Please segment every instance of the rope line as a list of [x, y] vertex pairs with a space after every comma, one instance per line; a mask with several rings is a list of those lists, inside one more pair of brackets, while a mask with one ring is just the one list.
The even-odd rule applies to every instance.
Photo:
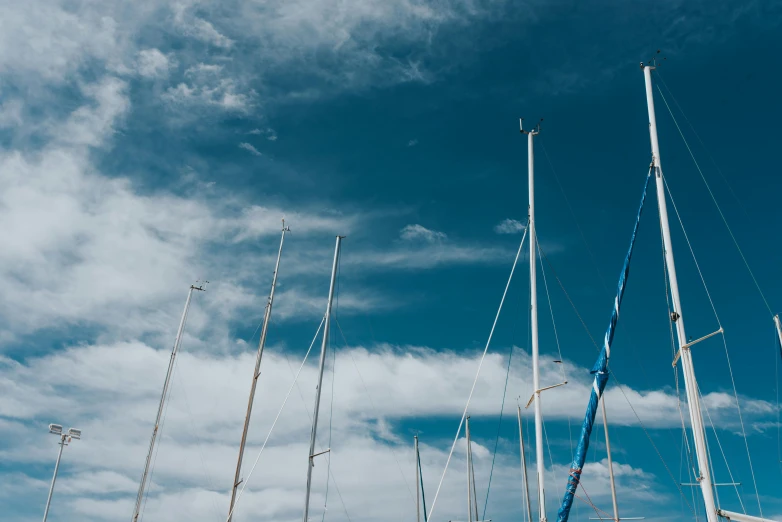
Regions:
[[[336, 478], [332, 469], [329, 476], [334, 483], [334, 486], [340, 499], [345, 514], [349, 522], [351, 520], [336, 480]], [[299, 385], [298, 381], [295, 381], [295, 385], [298, 391], [304, 409], [311, 423], [312, 421], [312, 415]], [[289, 359], [283, 354], [290, 371], [293, 376], [295, 373]], [[318, 447], [322, 449], [323, 445], [320, 443], [320, 439], [316, 439], [316, 441], [319, 445]], [[331, 450], [328, 454], [332, 454]]]
[[[379, 420], [381, 417], [377, 409], [367, 386], [350, 349], [349, 344], [338, 320], [335, 317], [335, 322], [345, 344], [348, 349], [347, 351], [355, 368], [365, 392], [366, 393], [372, 407], [374, 414]], [[391, 450], [404, 483], [413, 501], [415, 498], [411, 490], [401, 466], [400, 462], [393, 446], [389, 445], [389, 449]]]
[[[620, 390], [639, 424], [666, 470], [670, 478], [677, 488], [680, 494], [685, 500], [688, 506], [694, 512], [692, 507], [686, 499], [680, 485], [675, 478], [649, 433], [626, 393], [623, 385], [619, 379], [615, 371], [609, 365], [609, 369], [615, 380], [619, 390]], [[543, 250], [541, 250], [544, 259], [549, 266], [559, 285], [568, 300], [594, 346], [599, 353], [600, 348], [592, 335], [569, 294], [567, 292], [562, 282], [558, 276], [550, 261]]]
[[[747, 454], [748, 460], [761, 518], [762, 518], [762, 509], [753, 465], [750, 452], [738, 395], [727, 345], [724, 329], [720, 337], [722, 337], [734, 396], [741, 427], [744, 443]], [[680, 225], [702, 282], [720, 329], [722, 329], [722, 325], [715, 306], [702, 273], [690, 241], [664, 175], [663, 177], [664, 184], [670, 198]]]
[[226, 522], [230, 521], [231, 518], [254, 471], [267, 444], [279, 418], [283, 410], [303, 368], [315, 342], [325, 321], [325, 314], [314, 337], [296, 374], [294, 379], [274, 420], [270, 429], [247, 477], [244, 481], [243, 485], [237, 497], [233, 507], [227, 517]]
[[[196, 435], [195, 440], [201, 462], [203, 472], [210, 489], [210, 491], [217, 491], [211, 479], [211, 470], [207, 469], [202, 448], [198, 437]], [[199, 432], [196, 429], [192, 413], [186, 391], [186, 387], [176, 372], [173, 380], [179, 380], [180, 388], [183, 394], [185, 404], [189, 417], [192, 432], [196, 434]], [[214, 496], [212, 499], [212, 505], [215, 512], [215, 518], [219, 520], [221, 517], [217, 504], [217, 500]]]
[[725, 225], [733, 242], [737, 249], [769, 313], [773, 316], [773, 312], [745, 256], [738, 243], [736, 238], [725, 217], [694, 155], [666, 99], [658, 84], [657, 88], [673, 120], [680, 135], [683, 140], [690, 155], [717, 209], [723, 222]]
[[660, 79], [664, 87], [679, 110], [698, 141], [706, 152], [715, 168], [720, 175], [744, 213], [755, 224], [750, 215], [719, 166], [713, 156], [709, 151], [704, 142], [692, 124], [671, 90], [670, 89], [664, 80], [659, 68], [655, 70], [655, 76]]
[[495, 444], [489, 478], [483, 513], [481, 520], [486, 520], [486, 513], [489, 497], [491, 485], [496, 458], [504, 410], [504, 406], [505, 402], [510, 370], [513, 351], [513, 345], [511, 344], [506, 373], [506, 377], [504, 387], [503, 396], [502, 400]]
[[[150, 493], [152, 490], [152, 481], [158, 456], [162, 442], [162, 433], [170, 403], [170, 399], [173, 388], [173, 386], [167, 390], [166, 399], [163, 416], [155, 436], [160, 438], [156, 445], [155, 451], [151, 467], [149, 473], [149, 479], [146, 486], [146, 493], [139, 517], [142, 521]], [[184, 333], [190, 308], [189, 306], [185, 308], [182, 324], [182, 332]], [[172, 369], [172, 381], [178, 365], [179, 359], [175, 357]], [[180, 344], [177, 354], [181, 349], [182, 339], [180, 339]], [[175, 355], [172, 352], [172, 357]]]
[[444, 470], [439, 482], [429, 513], [430, 519], [432, 515], [450, 462], [470, 404], [478, 379], [484, 361], [490, 345], [511, 281], [519, 258], [522, 251], [523, 243], [527, 236], [528, 226], [526, 226], [507, 282], [485, 347], [482, 354], [478, 367], [458, 428], [448, 456]]

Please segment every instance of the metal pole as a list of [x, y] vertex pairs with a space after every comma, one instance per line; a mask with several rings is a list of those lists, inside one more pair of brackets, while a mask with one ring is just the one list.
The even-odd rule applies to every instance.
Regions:
[[601, 402], [606, 445], [608, 465], [610, 483], [613, 506], [614, 521], [619, 522], [617, 499], [614, 475], [612, 461], [611, 450], [608, 430], [608, 426], [605, 402], [605, 396], [603, 395]]
[[43, 517], [43, 522], [46, 522], [48, 515], [49, 510], [57, 475], [60, 462], [65, 444], [66, 434], [62, 434], [61, 439], [60, 446], [52, 480], [50, 487]]
[[290, 228], [286, 227], [283, 219], [283, 225], [280, 244], [273, 275], [270, 292], [265, 309], [258, 349], [246, 414], [240, 445], [238, 459], [233, 483], [230, 503], [229, 508], [229, 516], [227, 522], [231, 522], [238, 487], [242, 481], [241, 476], [241, 471], [242, 463], [253, 405], [257, 384], [260, 374], [260, 366], [265, 345], [272, 308], [278, 273], [285, 234]]
[[470, 472], [472, 484], [472, 495], [474, 512], [475, 518], [474, 517], [475, 522], [479, 522], [480, 518], [478, 513], [477, 492], [475, 481], [475, 477], [473, 460], [472, 456], [471, 441], [468, 447], [469, 449]]
[[532, 522], [531, 515], [531, 506], [527, 473], [526, 459], [522, 426], [521, 411], [520, 405], [518, 408], [518, 420], [519, 428], [520, 446], [521, 462], [522, 478], [526, 502], [527, 520], [528, 522]]
[[419, 458], [418, 437], [416, 434], [414, 437], [415, 457], [416, 493], [416, 506], [417, 522], [421, 522], [420, 515], [420, 484], [419, 463], [418, 465]]
[[779, 315], [775, 315], [773, 319], [777, 330], [778, 338], [779, 336], [780, 345], [782, 348], [782, 325], [780, 321]]
[[718, 514], [722, 517], [728, 520], [732, 521], [734, 520], [738, 522], [775, 522], [774, 520], [757, 517], [747, 515], [723, 510], [718, 510]]
[[157, 436], [159, 432], [160, 424], [164, 409], [164, 406], [173, 371], [175, 360], [181, 341], [192, 296], [193, 290], [203, 291], [203, 287], [197, 287], [191, 284], [172, 351], [156, 418], [155, 424], [150, 441], [149, 448], [139, 488], [132, 518], [132, 522], [137, 522], [139, 517], [152, 458]]
[[545, 481], [545, 469], [540, 384], [539, 375], [538, 314], [536, 276], [536, 251], [537, 245], [534, 206], [534, 136], [538, 134], [537, 130], [528, 131], [528, 167], [529, 189], [529, 232], [530, 300], [531, 330], [532, 354], [534, 400], [536, 459], [539, 509], [539, 522], [547, 522], [544, 485]]
[[[473, 522], [473, 505], [471, 469], [471, 443], [469, 425], [470, 416], [467, 416], [465, 420], [465, 434], [467, 449], [467, 474], [468, 496], [468, 522]], [[477, 516], [475, 521], [477, 522]]]
[[303, 522], [308, 522], [309, 502], [311, 489], [313, 460], [315, 448], [318, 418], [322, 384], [330, 324], [330, 320], [335, 284], [341, 241], [344, 236], [337, 236], [330, 283], [326, 313], [325, 317], [319, 367], [319, 374], [315, 402], [311, 434], [308, 462], [307, 480], [305, 502], [304, 507]]
[[691, 351], [687, 343], [675, 265], [673, 254], [662, 170], [661, 166], [652, 87], [651, 72], [654, 67], [642, 64], [644, 73], [649, 121], [650, 138], [652, 149], [652, 164], [655, 174], [658, 203], [665, 254], [665, 258], [672, 298], [673, 310], [671, 319], [676, 327], [688, 406], [700, 477], [698, 477], [705, 505], [708, 522], [717, 522], [717, 512], [709, 467], [709, 462], [697, 383], [695, 376]]

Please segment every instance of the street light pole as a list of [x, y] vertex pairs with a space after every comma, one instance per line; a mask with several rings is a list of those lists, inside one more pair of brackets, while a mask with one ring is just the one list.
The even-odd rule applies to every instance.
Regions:
[[60, 446], [52, 480], [49, 491], [43, 518], [43, 522], [46, 522], [49, 510], [55, 484], [60, 463], [64, 447], [73, 439], [79, 440], [81, 437], [81, 431], [76, 429], [70, 428], [67, 433], [63, 433], [61, 425], [51, 424], [49, 426], [49, 432], [60, 437], [59, 447]]

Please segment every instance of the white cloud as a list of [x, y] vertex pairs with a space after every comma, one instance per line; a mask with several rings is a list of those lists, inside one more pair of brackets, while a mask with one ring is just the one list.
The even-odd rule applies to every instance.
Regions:
[[188, 12], [186, 6], [178, 4], [174, 6], [175, 15], [174, 20], [184, 35], [195, 38], [218, 48], [228, 49], [233, 45], [233, 41], [218, 31], [211, 22], [195, 16]]
[[404, 227], [400, 232], [400, 238], [405, 241], [417, 241], [419, 240], [431, 243], [442, 241], [447, 238], [446, 234], [442, 232], [428, 229], [419, 224], [411, 224]]
[[195, 105], [216, 107], [230, 112], [245, 112], [251, 108], [253, 93], [242, 93], [233, 79], [223, 74], [223, 67], [219, 65], [200, 63], [187, 69], [184, 74], [188, 81], [179, 83], [176, 87], [170, 87], [164, 95], [163, 99], [177, 105], [191, 106]]
[[418, 140], [416, 139], [412, 139], [408, 141], [407, 146], [410, 147], [416, 146], [418, 144]]
[[521, 232], [525, 229], [525, 224], [513, 219], [507, 219], [504, 220], [498, 224], [494, 227], [495, 232], [499, 234], [513, 234]]
[[252, 154], [256, 156], [262, 156], [262, 153], [255, 148], [254, 146], [249, 143], [245, 142], [243, 142], [238, 145], [238, 147], [243, 149], [246, 150]]
[[[2, 460], [25, 470], [52, 463], [54, 442], [44, 428], [52, 421], [83, 428], [84, 438], [70, 445], [61, 470], [59, 516], [66, 521], [89, 515], [95, 520], [112, 520], [130, 511], [169, 354], [167, 345], [156, 351], [139, 342], [76, 347], [20, 363], [0, 356], [0, 434], [7, 443], [0, 451]], [[477, 366], [477, 354], [461, 355], [422, 348], [381, 346], [370, 351], [360, 348], [338, 350], [335, 366], [333, 435], [329, 442], [327, 430], [332, 377], [330, 357], [325, 381], [318, 449], [331, 446], [332, 469], [349, 512], [370, 520], [387, 520], [413, 516], [414, 505], [407, 490], [412, 484], [410, 441], [397, 427], [401, 418], [409, 425], [437, 416], [454, 431]], [[244, 411], [242, 398], [246, 395], [254, 361], [254, 347], [240, 343], [241, 353], [233, 355], [180, 351], [147, 510], [150, 519], [206, 521], [224, 513]], [[241, 517], [267, 516], [282, 520], [296, 518], [301, 508], [304, 470], [317, 362], [316, 352], [308, 362], [240, 503]], [[285, 356], [280, 346], [269, 346], [264, 356], [246, 458], [245, 479], [290, 384], [303, 347], [297, 347], [295, 356]], [[614, 470], [625, 505], [664, 498], [675, 489], [617, 455]], [[516, 510], [518, 495], [518, 458], [516, 442], [502, 440], [494, 473], [492, 511]], [[505, 358], [491, 353], [485, 363], [470, 410], [471, 416], [496, 415], [504, 384]], [[546, 402], [547, 425], [582, 413], [591, 382], [583, 367], [569, 385], [553, 391]], [[664, 392], [631, 392], [632, 402], [649, 429], [678, 425], [675, 398]], [[438, 505], [438, 518], [455, 518], [462, 511], [464, 448], [463, 438], [452, 461]], [[439, 481], [450, 442], [423, 434], [421, 452], [428, 491]], [[609, 502], [606, 461], [587, 462], [583, 478], [593, 502]], [[492, 457], [494, 435], [474, 429], [473, 448], [478, 484], [486, 484]], [[521, 353], [512, 368], [508, 393], [526, 396], [530, 391], [529, 356]], [[557, 465], [548, 468], [548, 485], [559, 491], [566, 477], [570, 450], [552, 448]], [[635, 424], [634, 417], [621, 396], [612, 388], [607, 396], [612, 424]], [[46, 480], [5, 474], [0, 476], [3, 492], [16, 482], [45, 496]], [[325, 456], [316, 462], [313, 510], [322, 510], [325, 481]], [[541, 380], [550, 383], [559, 378], [559, 365], [544, 362]], [[329, 510], [343, 511], [337, 496], [330, 497]], [[723, 420], [732, 413], [727, 405], [718, 409]], [[515, 417], [515, 405], [507, 404], [507, 416]], [[378, 508], [379, 497], [392, 503]], [[313, 335], [317, 319], [310, 324]]]
[[150, 78], [159, 77], [167, 75], [171, 66], [170, 60], [167, 56], [157, 49], [153, 48], [140, 51], [138, 55], [138, 70], [140, 75]]
[[278, 138], [277, 134], [275, 130], [269, 127], [262, 130], [257, 128], [252, 130], [248, 132], [248, 134], [255, 135], [264, 135], [268, 141], [276, 141]]

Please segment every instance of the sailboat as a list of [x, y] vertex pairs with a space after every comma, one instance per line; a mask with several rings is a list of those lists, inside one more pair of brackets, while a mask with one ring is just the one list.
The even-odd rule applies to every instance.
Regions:
[[[585, 460], [591, 432], [597, 408], [609, 377], [608, 363], [613, 337], [628, 276], [633, 249], [650, 177], [654, 177], [657, 196], [658, 210], [663, 242], [664, 257], [672, 307], [670, 318], [677, 332], [678, 351], [673, 362], [674, 367], [681, 361], [692, 436], [695, 444], [697, 483], [700, 488], [708, 522], [717, 522], [719, 517], [740, 522], [772, 522], [768, 519], [720, 509], [715, 499], [714, 488], [699, 393], [691, 350], [692, 346], [713, 336], [724, 333], [722, 329], [695, 340], [688, 340], [684, 324], [684, 316], [678, 284], [666, 201], [664, 180], [661, 166], [652, 83], [652, 72], [657, 68], [656, 60], [647, 63], [641, 63], [645, 84], [652, 158], [630, 244], [620, 276], [610, 321], [599, 356], [591, 372], [594, 376], [593, 387], [585, 416], [577, 449], [571, 466], [563, 500], [558, 513], [558, 522], [567, 522], [575, 493], [579, 483]], [[781, 343], [782, 333], [779, 317], [775, 316], [774, 320]], [[615, 518], [619, 518], [615, 507]]]

